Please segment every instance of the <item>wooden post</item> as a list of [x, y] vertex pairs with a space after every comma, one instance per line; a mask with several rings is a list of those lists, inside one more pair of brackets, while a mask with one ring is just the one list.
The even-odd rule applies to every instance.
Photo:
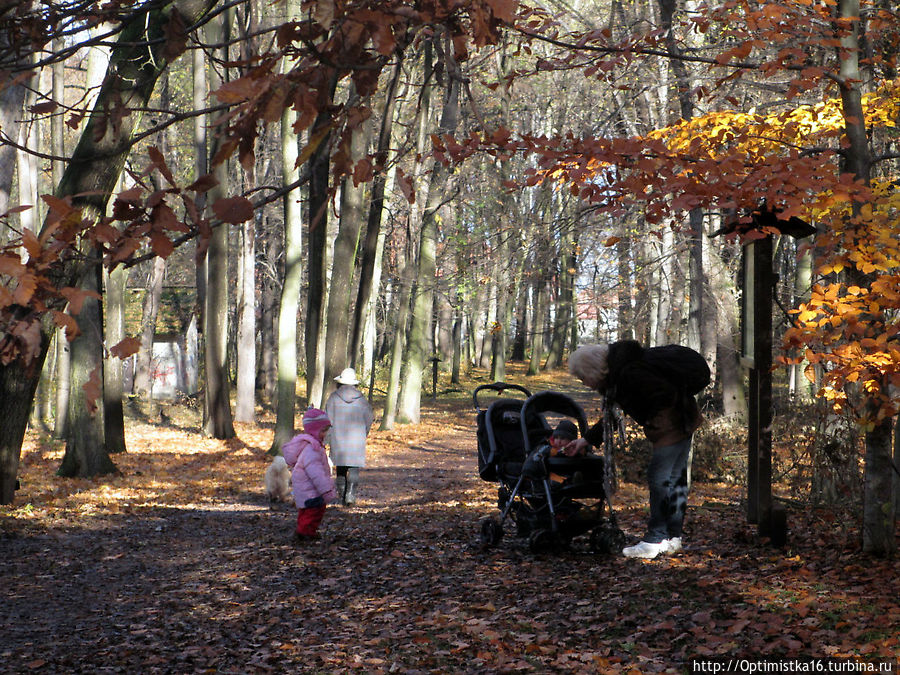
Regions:
[[783, 508], [774, 506], [772, 495], [772, 430], [773, 416], [772, 383], [773, 344], [772, 307], [776, 277], [773, 272], [773, 237], [769, 235], [746, 246], [744, 254], [744, 297], [742, 337], [744, 364], [749, 367], [748, 480], [747, 517], [749, 522], [757, 525], [759, 536], [770, 538], [773, 545], [782, 546], [786, 543], [787, 533], [786, 514]]
[[759, 521], [758, 505], [759, 485], [759, 432], [760, 428], [759, 411], [759, 379], [756, 364], [756, 345], [757, 311], [762, 306], [757, 303], [756, 262], [756, 241], [744, 245], [742, 262], [741, 331], [741, 365], [748, 370], [748, 438], [747, 471], [747, 496], [746, 509], [748, 522], [756, 525]]
[[772, 269], [773, 245], [772, 235], [757, 241], [754, 247], [755, 263], [755, 292], [757, 305], [755, 335], [755, 368], [757, 377], [758, 419], [757, 470], [758, 480], [757, 507], [759, 533], [763, 536], [771, 536], [772, 486], [772, 312], [774, 277]]
[[763, 204], [759, 211], [752, 212], [752, 226], [735, 220], [713, 235], [739, 233], [753, 239], [744, 245], [743, 256], [741, 323], [741, 363], [749, 372], [748, 429], [747, 518], [749, 523], [757, 524], [759, 535], [769, 537], [772, 545], [783, 546], [787, 540], [787, 517], [783, 505], [772, 504], [772, 425], [773, 417], [772, 394], [772, 349], [773, 345], [772, 307], [777, 276], [772, 271], [774, 232], [800, 239], [814, 234], [816, 229], [794, 215], [785, 220]]
[[758, 470], [759, 442], [759, 381], [757, 369], [751, 367], [748, 374], [748, 450], [747, 473], [747, 501], [746, 505], [748, 522], [752, 524], [759, 523], [758, 505], [759, 501], [759, 474]]

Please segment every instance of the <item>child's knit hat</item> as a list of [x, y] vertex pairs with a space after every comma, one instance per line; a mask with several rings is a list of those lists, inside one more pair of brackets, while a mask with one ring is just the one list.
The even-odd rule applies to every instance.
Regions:
[[323, 427], [331, 426], [331, 422], [326, 412], [320, 409], [310, 407], [305, 413], [302, 420], [303, 424], [304, 432], [316, 438]]
[[552, 434], [553, 436], [568, 440], [573, 440], [578, 438], [578, 428], [572, 421], [564, 419], [560, 421], [558, 425]]

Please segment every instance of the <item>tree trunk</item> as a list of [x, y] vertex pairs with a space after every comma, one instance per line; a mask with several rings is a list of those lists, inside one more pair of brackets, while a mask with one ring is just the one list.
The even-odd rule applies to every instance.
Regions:
[[166, 268], [166, 260], [160, 257], [153, 258], [150, 277], [142, 305], [141, 334], [141, 346], [136, 356], [133, 393], [142, 400], [148, 401], [152, 399], [152, 390], [154, 378], [153, 345], [155, 340], [157, 320]]
[[[38, 170], [36, 157], [32, 154], [25, 152], [20, 152], [15, 155], [18, 179], [19, 201], [21, 206], [30, 205], [30, 209], [23, 210], [18, 214], [20, 228], [24, 230], [37, 231], [39, 215], [38, 188]], [[39, 137], [37, 130], [38, 124], [36, 120], [29, 120], [19, 127], [19, 144], [34, 151], [38, 151]], [[27, 93], [25, 99], [26, 108], [37, 103], [37, 93], [39, 86], [39, 75], [35, 74], [31, 79], [30, 86], [32, 90]]]
[[[104, 375], [103, 398], [106, 446], [110, 453], [126, 452], [124, 412], [123, 360], [108, 353], [104, 366]], [[125, 325], [125, 292], [128, 276], [128, 270], [120, 265], [105, 276], [106, 317], [105, 332], [107, 349], [117, 344], [126, 338]]]
[[619, 340], [635, 338], [634, 327], [634, 313], [632, 299], [631, 239], [627, 232], [628, 221], [623, 218], [620, 223], [621, 228], [618, 234], [619, 240], [616, 244], [617, 270], [617, 291], [618, 307], [617, 320], [618, 328], [617, 332]]
[[260, 334], [260, 356], [257, 366], [257, 388], [262, 390], [266, 403], [273, 408], [277, 397], [277, 335], [278, 297], [276, 280], [282, 248], [279, 244], [281, 232], [276, 219], [267, 215], [260, 232], [264, 235], [264, 252], [266, 273], [261, 283], [260, 315], [261, 319]]
[[864, 478], [863, 551], [891, 558], [896, 551], [895, 530], [896, 513], [894, 499], [894, 469], [892, 453], [892, 419], [888, 418], [878, 424], [864, 436], [866, 444]]
[[[71, 343], [70, 379], [73, 390], [69, 403], [65, 453], [57, 474], [66, 477], [88, 477], [113, 473], [118, 471], [110, 458], [105, 441], [105, 429], [103, 399], [103, 366], [102, 353], [103, 335], [102, 302], [90, 296], [85, 300], [77, 317], [77, 323], [81, 332]], [[85, 270], [85, 274], [78, 285], [81, 289], [99, 294], [101, 289], [99, 255], [93, 254], [94, 261]]]
[[562, 364], [566, 345], [571, 331], [571, 323], [575, 313], [575, 269], [576, 261], [575, 257], [576, 247], [571, 224], [562, 225], [560, 236], [560, 242], [558, 258], [559, 262], [557, 298], [553, 336], [545, 366], [547, 370], [556, 368]]
[[[235, 436], [230, 405], [230, 390], [227, 366], [229, 325], [228, 321], [229, 297], [228, 253], [229, 225], [223, 222], [211, 235], [206, 256], [206, 305], [204, 311], [205, 365], [204, 434], [211, 438], [227, 439]], [[223, 64], [228, 62], [227, 41], [230, 30], [229, 11], [214, 18], [206, 27], [208, 41], [215, 45], [224, 45], [221, 55]], [[208, 194], [211, 203], [224, 196], [228, 178], [227, 163], [223, 162], [211, 169], [218, 182]], [[210, 90], [217, 90], [225, 80], [213, 64], [208, 73]], [[217, 136], [209, 150], [209, 157], [214, 157], [218, 149], [219, 140]]]
[[[495, 382], [504, 382], [506, 378], [506, 364], [511, 336], [515, 285], [514, 280], [516, 252], [512, 244], [516, 231], [512, 224], [514, 204], [512, 196], [502, 186], [502, 181], [511, 173], [509, 159], [501, 158], [497, 165], [498, 214], [496, 219], [497, 227], [495, 250], [500, 253], [500, 259], [496, 263], [496, 323], [491, 329], [492, 347], [491, 370], [491, 379]], [[497, 81], [503, 83], [499, 89], [500, 126], [507, 129], [510, 125], [511, 93], [511, 85], [508, 79], [510, 69], [511, 59], [505, 47], [497, 52]]]
[[[275, 436], [270, 454], [277, 454], [284, 443], [293, 438], [297, 376], [297, 325], [299, 298], [302, 280], [302, 213], [299, 201], [299, 189], [294, 189], [285, 195], [284, 272], [278, 320], [278, 375]], [[295, 114], [288, 111], [282, 121], [282, 142], [285, 183], [290, 184], [299, 173], [296, 166], [297, 150], [297, 138], [290, 128], [292, 124], [291, 117]]]
[[894, 443], [892, 472], [893, 476], [893, 482], [894, 504], [895, 514], [900, 513], [900, 425], [895, 420], [894, 431], [894, 436], [893, 443]]
[[[407, 226], [406, 253], [399, 276], [401, 284], [395, 342], [392, 352], [388, 389], [382, 428], [387, 429], [392, 428], [400, 410], [401, 421], [404, 421], [402, 397], [410, 384], [406, 381], [409, 375], [408, 350], [413, 330], [414, 312], [410, 305], [416, 301], [416, 284], [419, 274], [420, 264], [414, 237], [418, 236], [421, 245], [424, 214], [418, 208], [411, 205], [409, 220]], [[416, 194], [423, 194], [422, 177], [425, 171], [423, 159], [432, 110], [433, 38], [425, 42], [423, 60], [424, 83], [419, 98], [419, 107], [417, 111], [416, 158], [413, 173], [413, 181]], [[420, 390], [422, 373], [421, 365], [415, 376]], [[429, 196], [425, 198], [427, 209]]]
[[692, 209], [689, 215], [690, 226], [689, 245], [689, 292], [687, 317], [686, 344], [701, 354], [706, 353], [706, 346], [703, 342], [704, 334], [703, 330], [704, 300], [707, 293], [707, 285], [703, 257], [704, 219], [701, 209]]
[[[435, 298], [434, 314], [437, 318], [437, 324], [435, 334], [435, 349], [436, 355], [440, 357], [443, 362], [449, 362], [453, 351], [453, 340], [452, 336], [453, 326], [453, 308], [449, 300], [449, 289], [442, 289]], [[441, 369], [447, 370], [446, 366]]]
[[55, 354], [56, 364], [55, 368], [57, 375], [56, 381], [55, 414], [53, 437], [58, 440], [65, 438], [67, 424], [68, 404], [70, 393], [70, 344], [63, 329], [59, 328], [54, 332], [57, 346]]
[[672, 324], [676, 313], [674, 302], [677, 291], [677, 285], [675, 281], [675, 266], [674, 262], [675, 236], [671, 228], [667, 226], [663, 231], [663, 237], [660, 247], [658, 278], [659, 284], [654, 286], [656, 297], [656, 330], [653, 339], [653, 345], [663, 345], [674, 341], [677, 328]]
[[410, 243], [407, 239], [407, 246], [406, 255], [401, 259], [397, 273], [400, 288], [397, 299], [397, 303], [394, 315], [394, 338], [391, 352], [389, 376], [387, 390], [385, 398], [385, 406], [380, 429], [385, 430], [393, 429], [397, 415], [397, 403], [399, 396], [401, 374], [403, 366], [403, 357], [406, 346], [411, 289], [410, 271], [412, 267], [410, 248]]
[[[0, 129], [7, 133], [15, 128], [17, 119], [22, 115], [26, 92], [26, 87], [24, 83], [19, 83], [14, 85], [4, 82], [4, 86], [0, 90]], [[6, 213], [10, 205], [10, 197], [15, 173], [17, 150], [11, 145], [3, 143], [0, 147], [0, 213]], [[20, 37], [7, 31], [0, 31], [0, 50], [4, 53], [11, 53], [18, 44], [22, 44]], [[32, 57], [31, 50], [27, 49], [18, 49], [16, 53], [19, 64], [24, 70]], [[5, 245], [7, 238], [7, 228], [0, 228], [0, 246]]]
[[[235, 411], [235, 420], [246, 423], [255, 423], [257, 371], [257, 321], [256, 245], [258, 221], [262, 214], [260, 210], [241, 224], [240, 250], [238, 260], [240, 285], [237, 296], [237, 321], [236, 354], [237, 365]], [[256, 3], [252, 0], [243, 4], [242, 13], [234, 12], [238, 15], [237, 26], [240, 60], [245, 65], [242, 74], [246, 74], [254, 54], [258, 49]], [[246, 185], [255, 185], [256, 166], [241, 169]]]
[[462, 356], [462, 335], [463, 315], [458, 307], [453, 309], [452, 338], [451, 384], [460, 384], [461, 354]]
[[376, 171], [371, 190], [371, 196], [359, 272], [360, 276], [358, 290], [351, 327], [351, 337], [349, 349], [350, 366], [356, 367], [359, 355], [364, 331], [365, 319], [372, 307], [372, 298], [377, 292], [377, 286], [381, 276], [374, 273], [380, 257], [379, 242], [383, 251], [382, 223], [384, 208], [384, 200], [389, 169], [393, 155], [390, 149], [395, 110], [403, 61], [398, 58], [385, 95], [385, 102], [375, 155]]
[[[270, 456], [280, 454], [283, 444], [294, 436], [297, 375], [297, 323], [303, 271], [302, 246], [303, 215], [300, 203], [301, 192], [298, 186], [285, 194], [283, 199], [284, 219], [284, 262], [277, 322], [277, 381], [275, 406], [276, 418], [273, 443], [269, 451]], [[280, 133], [280, 143], [282, 167], [282, 185], [286, 187], [298, 181], [300, 173], [297, 163], [299, 155], [299, 139], [293, 127], [297, 119], [297, 111], [287, 107], [282, 114]], [[288, 0], [286, 7], [288, 20], [299, 15], [299, 3], [295, 0]]]
[[521, 292], [525, 288], [523, 284], [518, 291], [518, 309], [516, 323], [516, 331], [512, 349], [511, 360], [521, 362], [525, 360], [526, 356], [527, 332], [526, 328], [528, 321], [528, 313], [527, 292]]
[[39, 334], [42, 344], [36, 359], [26, 366], [20, 359], [0, 368], [0, 414], [5, 421], [0, 427], [0, 504], [6, 505], [12, 504], [14, 500], [21, 446], [28, 422], [30, 410], [49, 342], [48, 334], [43, 332]]
[[[191, 75], [193, 110], [201, 110], [205, 107], [208, 94], [208, 83], [205, 54], [203, 50], [197, 49], [192, 51]], [[194, 118], [193, 131], [194, 179], [198, 179], [208, 173], [207, 118], [206, 114], [198, 114]], [[196, 288], [197, 326], [202, 331], [205, 326], [206, 286], [207, 271], [206, 266], [206, 250], [198, 255], [195, 277]], [[207, 201], [205, 192], [197, 195], [197, 209], [204, 209]], [[205, 382], [205, 364], [200, 364], [204, 374], [202, 378]], [[202, 339], [205, 345], [205, 334]]]
[[744, 373], [739, 361], [739, 347], [736, 341], [740, 331], [737, 309], [738, 302], [730, 272], [718, 254], [710, 250], [710, 277], [712, 291], [715, 299], [712, 305], [719, 308], [719, 315], [714, 323], [717, 329], [717, 353], [716, 360], [719, 380], [721, 384], [724, 414], [737, 420], [746, 421], [748, 413], [744, 382]]
[[[364, 213], [364, 185], [355, 186], [351, 175], [342, 180], [340, 216], [334, 246], [332, 269], [328, 299], [326, 327], [326, 365], [323, 394], [329, 394], [337, 387], [333, 379], [354, 360], [349, 351], [349, 338], [347, 317], [351, 315], [351, 294]], [[370, 127], [365, 122], [352, 132], [348, 154], [353, 165], [364, 156], [369, 141]], [[357, 302], [367, 303], [368, 291], [364, 297], [358, 297]], [[354, 317], [357, 313], [361, 322], [363, 313], [354, 311]], [[380, 212], [377, 219], [380, 223]]]
[[[794, 286], [794, 302], [792, 306], [798, 307], [800, 303], [809, 299], [813, 273], [813, 249], [807, 249], [797, 258], [797, 268]], [[809, 362], [805, 360], [800, 363], [790, 365], [790, 392], [792, 397], [805, 404], [813, 403], [815, 393], [814, 385], [802, 375]]]
[[238, 311], [237, 364], [237, 387], [235, 407], [235, 420], [252, 424], [255, 420], [256, 388], [256, 329], [255, 218], [252, 218], [241, 225], [241, 249], [239, 257], [241, 268], [241, 286], [238, 302]]
[[[701, 209], [695, 208], [689, 212], [690, 229], [689, 246], [689, 286], [686, 339], [687, 345], [703, 354], [702, 336], [703, 302], [706, 284], [703, 262], [703, 214]], [[673, 74], [681, 116], [683, 120], [693, 119], [694, 112], [693, 93], [695, 88], [693, 78], [687, 67], [687, 62], [681, 58], [681, 49], [679, 37], [675, 35], [673, 18], [677, 7], [677, 0], [659, 0], [661, 27], [665, 30], [667, 51], [670, 56], [668, 62]]]
[[746, 421], [748, 413], [744, 382], [744, 373], [739, 361], [739, 356], [734, 337], [737, 333], [737, 317], [733, 306], [726, 309], [723, 305], [725, 320], [720, 322], [721, 328], [718, 332], [718, 345], [717, 362], [719, 379], [722, 387], [723, 409], [725, 416], [734, 418], [741, 421]]
[[[385, 331], [379, 329], [378, 310], [383, 271], [385, 246], [388, 232], [383, 227], [379, 227], [379, 232], [375, 247], [374, 260], [371, 271], [371, 287], [365, 301], [366, 309], [364, 314], [365, 320], [365, 325], [362, 342], [362, 359], [363, 372], [370, 374], [370, 379], [374, 374], [377, 360], [381, 359], [386, 349], [384, 342]], [[391, 194], [395, 181], [395, 173], [391, 171], [384, 186], [385, 194]], [[358, 363], [354, 362], [352, 367], [357, 367]], [[370, 203], [370, 209], [375, 207]]]
[[[322, 404], [323, 398], [324, 375], [321, 371], [321, 366], [324, 362], [324, 356], [319, 353], [320, 333], [324, 323], [325, 300], [327, 281], [326, 257], [329, 203], [330, 141], [331, 135], [329, 131], [321, 140], [309, 160], [309, 228], [307, 301], [305, 334], [306, 344], [307, 396], [309, 405], [317, 406]], [[310, 132], [311, 143], [321, 133], [331, 117], [324, 113], [317, 120]]]
[[[41, 187], [38, 175], [37, 164], [34, 157], [19, 153], [20, 187], [19, 203], [31, 203], [34, 207], [27, 213], [28, 222], [22, 221], [23, 228], [34, 229], [34, 225], [40, 218], [40, 199]], [[50, 387], [49, 372], [52, 368], [44, 367], [35, 397], [35, 402], [32, 408], [32, 420], [35, 425], [45, 429], [49, 428], [47, 410], [41, 402], [48, 401]], [[64, 106], [64, 62], [54, 63], [51, 69], [51, 99]], [[64, 154], [63, 131], [63, 120], [61, 114], [51, 117], [50, 123], [51, 153], [61, 158]], [[35, 119], [26, 124], [32, 131], [24, 145], [37, 151], [41, 149], [39, 124]], [[52, 161], [52, 185], [48, 190], [52, 190], [61, 180], [64, 168], [62, 161]], [[33, 94], [29, 91], [28, 100], [30, 105], [34, 103]], [[31, 79], [34, 84], [39, 84], [40, 77], [36, 76]], [[44, 366], [55, 365], [49, 359]], [[54, 41], [53, 49], [58, 45], [58, 41]]]
[[[866, 416], [871, 420], [876, 420], [866, 434], [863, 522], [863, 550], [877, 555], [892, 556], [896, 550], [891, 443], [892, 417], [877, 418], [878, 404], [870, 398], [865, 400]], [[859, 57], [862, 26], [860, 22], [860, 0], [838, 0], [838, 15], [851, 29], [843, 34], [839, 52], [840, 66], [840, 89], [845, 132], [843, 157], [846, 170], [852, 173], [856, 179], [869, 184], [872, 161], [860, 88], [863, 82], [859, 64]], [[863, 288], [871, 287], [872, 277], [853, 267], [850, 271], [851, 282]], [[885, 324], [883, 311], [869, 317], [869, 323]], [[862, 204], [854, 200], [853, 207], [855, 213], [862, 209]], [[885, 381], [881, 383], [881, 390], [887, 390], [889, 383]]]
[[[429, 328], [432, 316], [436, 263], [437, 231], [438, 212], [448, 190], [447, 183], [451, 176], [449, 168], [442, 163], [435, 163], [429, 184], [422, 223], [409, 338], [399, 413], [401, 421], [419, 422], [422, 380], [429, 340]], [[453, 134], [458, 124], [459, 110], [458, 100], [459, 82], [454, 76], [449, 83], [438, 131], [438, 135]]]
[[204, 329], [205, 343], [205, 370], [206, 376], [204, 433], [211, 438], [226, 439], [235, 437], [230, 408], [230, 389], [227, 374], [228, 298], [228, 227], [224, 224], [215, 230], [211, 237], [207, 254], [207, 300], [204, 315], [206, 320]]
[[[489, 326], [489, 332], [491, 343], [491, 380], [495, 382], [503, 382], [506, 378], [506, 357], [509, 331], [507, 311], [509, 304], [508, 294], [509, 286], [506, 267], [510, 262], [501, 255], [499, 260], [495, 260], [493, 265], [494, 269], [492, 285], [494, 298], [493, 305], [494, 319]], [[505, 249], [504, 233], [502, 229], [496, 234], [494, 247], [496, 251], [500, 251]], [[499, 220], [500, 224], [504, 224], [505, 218], [501, 216]]]
[[533, 290], [533, 311], [531, 343], [531, 355], [527, 372], [527, 376], [536, 376], [540, 371], [540, 366], [544, 353], [544, 339], [546, 327], [547, 299], [547, 281], [543, 270], [538, 270]]

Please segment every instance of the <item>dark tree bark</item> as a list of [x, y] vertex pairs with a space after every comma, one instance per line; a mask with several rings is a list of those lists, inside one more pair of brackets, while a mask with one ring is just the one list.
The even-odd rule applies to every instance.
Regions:
[[[77, 317], [80, 333], [71, 344], [70, 378], [73, 391], [69, 398], [68, 418], [65, 453], [57, 474], [66, 477], [86, 477], [115, 473], [117, 469], [110, 458], [105, 441], [104, 407], [102, 398], [103, 372], [102, 346], [103, 338], [102, 302], [90, 296], [84, 303]], [[101, 267], [98, 259], [85, 269], [85, 274], [78, 284], [81, 289], [97, 293], [101, 290]]]
[[376, 173], [372, 183], [370, 203], [359, 271], [360, 276], [356, 302], [353, 315], [349, 351], [350, 365], [356, 367], [361, 347], [365, 318], [365, 313], [372, 291], [373, 279], [384, 207], [384, 199], [388, 168], [386, 165], [389, 153], [397, 89], [402, 69], [402, 60], [397, 61], [387, 90], [376, 152]]
[[[323, 375], [320, 364], [319, 339], [322, 328], [326, 285], [326, 256], [329, 197], [330, 145], [331, 133], [327, 132], [319, 141], [309, 160], [309, 210], [307, 316], [305, 329], [306, 345], [307, 392], [309, 405], [321, 405], [323, 398]], [[317, 139], [330, 121], [329, 113], [321, 113], [310, 132], [310, 139]], [[331, 99], [336, 88], [336, 80], [332, 76]]]

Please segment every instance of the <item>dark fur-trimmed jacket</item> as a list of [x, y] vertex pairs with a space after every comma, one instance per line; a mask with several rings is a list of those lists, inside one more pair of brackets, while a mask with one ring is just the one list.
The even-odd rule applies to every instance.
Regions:
[[[642, 359], [645, 349], [635, 340], [623, 340], [610, 344], [608, 358], [609, 373], [603, 387], [597, 391], [620, 406], [625, 413], [641, 425], [647, 438], [654, 447], [662, 447], [675, 444], [690, 437], [702, 421], [695, 397], [685, 392], [663, 375], [655, 370]], [[603, 441], [603, 424], [602, 420], [588, 430], [584, 437], [594, 446], [600, 446]]]

